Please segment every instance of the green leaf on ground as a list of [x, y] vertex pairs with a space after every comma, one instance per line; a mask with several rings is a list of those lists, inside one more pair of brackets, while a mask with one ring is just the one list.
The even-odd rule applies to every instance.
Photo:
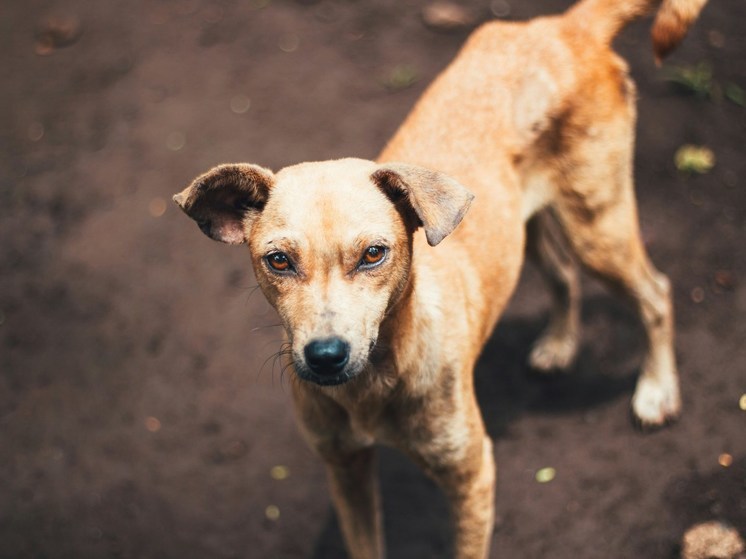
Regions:
[[726, 82], [724, 92], [726, 98], [732, 102], [742, 107], [746, 107], [746, 92], [743, 88], [736, 84], [731, 82]]
[[404, 89], [411, 86], [419, 80], [419, 75], [417, 71], [412, 65], [402, 64], [394, 67], [382, 81], [383, 85], [388, 89], [396, 91]]
[[682, 146], [676, 151], [674, 159], [676, 167], [680, 172], [703, 174], [708, 172], [715, 166], [715, 156], [713, 151], [709, 148], [705, 146], [687, 145]]

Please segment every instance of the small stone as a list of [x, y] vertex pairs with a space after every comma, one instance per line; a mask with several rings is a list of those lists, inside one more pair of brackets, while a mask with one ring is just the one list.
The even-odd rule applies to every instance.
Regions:
[[[739, 400], [739, 407], [742, 411], [746, 411], [746, 393], [742, 394]], [[2, 317], [1, 313], [0, 312], [0, 324], [2, 324], [1, 316]]]
[[719, 48], [723, 48], [725, 45], [725, 37], [720, 31], [712, 29], [708, 33], [708, 40], [710, 44], [714, 47]]
[[731, 290], [735, 285], [735, 277], [733, 273], [729, 271], [725, 270], [717, 270], [715, 274], [714, 278], [716, 285], [724, 289]]
[[36, 36], [35, 53], [41, 56], [46, 56], [61, 48], [67, 47], [73, 45], [80, 37], [82, 33], [82, 29], [80, 21], [76, 16], [59, 16], [51, 18], [44, 22], [38, 31]]
[[726, 169], [723, 174], [723, 181], [727, 187], [732, 188], [737, 187], [739, 183], [738, 180], [738, 175], [734, 171], [730, 169]]
[[691, 290], [690, 297], [693, 302], [699, 304], [704, 300], [705, 294], [704, 289], [700, 287], [696, 287]]
[[155, 417], [150, 416], [146, 419], [144, 423], [147, 430], [151, 432], [158, 432], [162, 426], [160, 421]]
[[34, 122], [29, 125], [28, 132], [28, 137], [31, 141], [36, 142], [40, 140], [43, 136], [45, 132], [44, 126], [38, 122]]
[[716, 521], [710, 521], [693, 526], [683, 536], [681, 559], [737, 559], [738, 555], [744, 552], [744, 541], [735, 529]]
[[289, 53], [294, 52], [298, 49], [300, 40], [297, 34], [292, 33], [288, 33], [280, 37], [278, 44], [279, 48], [284, 52]]
[[694, 206], [701, 207], [705, 204], [705, 199], [703, 193], [700, 191], [692, 189], [688, 194], [689, 200]]
[[339, 18], [338, 13], [334, 4], [328, 3], [323, 3], [315, 8], [314, 12], [315, 18], [324, 23], [331, 23], [335, 22]]
[[496, 17], [500, 18], [504, 18], [510, 15], [511, 11], [511, 7], [509, 3], [505, 0], [493, 0], [490, 5], [491, 13]]
[[231, 98], [230, 105], [231, 111], [237, 114], [243, 114], [247, 112], [251, 106], [251, 102], [250, 98], [244, 95], [237, 95]]
[[166, 140], [166, 146], [169, 150], [174, 151], [178, 151], [182, 149], [186, 144], [186, 138], [184, 134], [180, 132], [171, 132], [168, 136]]
[[718, 458], [718, 462], [721, 466], [726, 468], [731, 466], [733, 462], [733, 458], [731, 454], [727, 453], [721, 453]]
[[444, 1], [437, 1], [430, 4], [423, 9], [422, 16], [426, 25], [432, 28], [443, 30], [452, 30], [471, 26], [476, 23], [476, 19], [472, 13], [461, 5], [452, 2]]
[[167, 206], [165, 199], [160, 197], [156, 197], [150, 201], [148, 208], [151, 216], [156, 217], [161, 217], [166, 212]]

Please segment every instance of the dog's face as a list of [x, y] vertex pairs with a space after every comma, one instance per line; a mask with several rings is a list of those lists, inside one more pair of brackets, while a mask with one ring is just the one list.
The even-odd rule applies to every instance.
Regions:
[[339, 384], [357, 375], [364, 367], [377, 338], [379, 325], [386, 312], [397, 300], [406, 284], [410, 266], [412, 229], [385, 193], [374, 185], [370, 177], [376, 171], [372, 164], [347, 160], [330, 164], [305, 164], [284, 169], [276, 175], [272, 192], [264, 208], [251, 225], [248, 239], [256, 276], [264, 293], [277, 310], [289, 335], [295, 369], [300, 377], [321, 384]]
[[288, 334], [296, 372], [302, 379], [326, 386], [344, 383], [364, 371], [377, 340], [381, 322], [406, 291], [412, 259], [413, 232], [423, 224], [429, 243], [435, 245], [458, 225], [473, 196], [456, 182], [439, 173], [401, 164], [380, 165], [364, 160], [348, 159], [315, 163], [305, 163], [283, 169], [276, 174], [255, 165], [221, 165], [197, 179], [174, 199], [208, 236], [229, 243], [248, 242], [256, 277], [266, 297], [279, 313]]

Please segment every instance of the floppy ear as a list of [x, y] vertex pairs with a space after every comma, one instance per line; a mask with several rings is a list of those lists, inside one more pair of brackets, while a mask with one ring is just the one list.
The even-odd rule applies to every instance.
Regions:
[[411, 165], [400, 163], [383, 164], [370, 178], [394, 201], [405, 198], [424, 228], [428, 242], [432, 246], [436, 245], [455, 229], [462, 219], [475, 196], [457, 181], [442, 173]]
[[263, 209], [274, 180], [274, 174], [269, 170], [253, 164], [230, 164], [218, 166], [198, 177], [184, 190], [172, 198], [188, 216], [195, 220], [202, 231], [212, 239], [231, 244], [240, 244], [246, 242], [245, 227], [247, 221], [256, 216]]

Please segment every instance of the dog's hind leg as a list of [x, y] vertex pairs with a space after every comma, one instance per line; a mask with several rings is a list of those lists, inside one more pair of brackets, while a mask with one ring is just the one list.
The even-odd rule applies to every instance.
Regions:
[[555, 209], [576, 255], [587, 268], [610, 286], [622, 292], [634, 302], [646, 330], [648, 347], [632, 403], [632, 410], [637, 421], [644, 427], [659, 427], [678, 416], [681, 404], [673, 345], [673, 314], [669, 279], [656, 270], [649, 260], [640, 236], [631, 172], [631, 142], [622, 150], [610, 150], [604, 155], [593, 148], [594, 157], [575, 158], [571, 180], [564, 184]]
[[609, 285], [620, 290], [634, 302], [641, 318], [647, 335], [648, 347], [632, 402], [632, 408], [635, 417], [642, 427], [659, 427], [678, 416], [681, 405], [673, 346], [673, 314], [669, 279], [656, 270], [648, 259], [637, 231], [636, 216], [632, 215], [633, 223], [628, 226], [625, 220], [599, 218], [593, 227], [572, 226], [574, 233], [580, 234], [572, 240], [580, 258], [585, 265]]
[[546, 372], [565, 369], [570, 366], [576, 356], [579, 340], [579, 331], [580, 287], [578, 269], [563, 233], [549, 209], [545, 209], [534, 216], [527, 224], [527, 253], [537, 264], [541, 273], [550, 289], [552, 297], [552, 309], [549, 324], [539, 339], [535, 342], [529, 357], [529, 365], [536, 370]]

